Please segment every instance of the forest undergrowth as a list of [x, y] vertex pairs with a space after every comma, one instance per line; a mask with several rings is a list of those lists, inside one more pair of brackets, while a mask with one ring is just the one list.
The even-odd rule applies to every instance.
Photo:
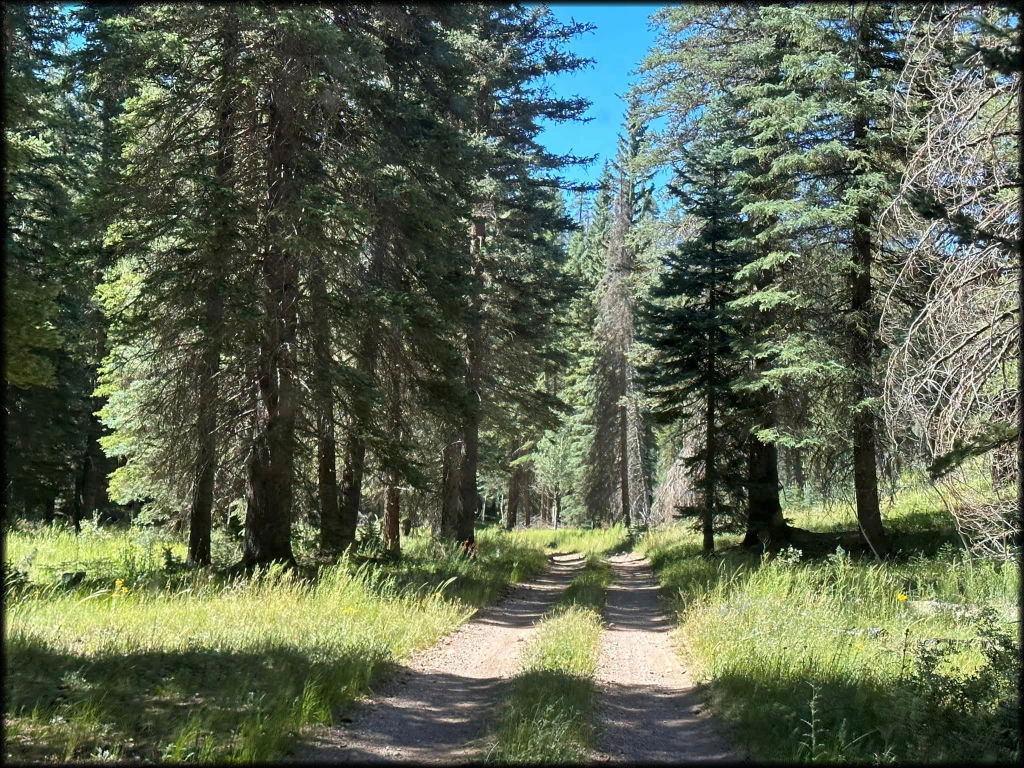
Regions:
[[[896, 495], [885, 515], [896, 554], [886, 562], [840, 550], [814, 559], [793, 548], [764, 559], [734, 547], [739, 537], [722, 536], [723, 551], [713, 558], [702, 557], [700, 535], [679, 526], [650, 533], [641, 545], [678, 615], [677, 639], [684, 659], [708, 686], [712, 709], [730, 728], [732, 737], [762, 760], [845, 762], [1011, 761], [1020, 756], [1019, 708], [1020, 640], [1017, 628], [1020, 578], [1016, 561], [978, 560], [964, 552], [941, 500], [925, 487]], [[791, 508], [786, 515], [797, 526], [813, 530], [856, 529], [852, 509]]]
[[433, 643], [501, 594], [510, 583], [531, 578], [544, 568], [546, 556], [537, 538], [490, 528], [479, 532], [476, 556], [465, 559], [456, 545], [446, 547], [422, 533], [405, 539], [401, 561], [360, 557], [321, 567], [316, 577], [272, 569], [260, 578], [230, 580], [213, 569], [186, 569], [181, 562], [183, 543], [165, 535], [86, 525], [80, 537], [55, 527], [10, 529], [6, 538], [6, 633], [7, 665], [6, 758], [16, 760], [163, 760], [234, 761], [273, 760], [289, 753], [306, 726], [328, 723], [404, 657]]

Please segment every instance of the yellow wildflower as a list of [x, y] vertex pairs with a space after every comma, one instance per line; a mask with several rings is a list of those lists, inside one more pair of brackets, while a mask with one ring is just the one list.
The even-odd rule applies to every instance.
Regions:
[[896, 599], [900, 602], [904, 602], [908, 599], [907, 595], [901, 592], [896, 597]]

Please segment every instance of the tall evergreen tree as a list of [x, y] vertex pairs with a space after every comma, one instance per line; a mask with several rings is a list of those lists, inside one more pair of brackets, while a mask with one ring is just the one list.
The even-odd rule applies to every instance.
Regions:
[[611, 217], [606, 244], [604, 273], [599, 291], [598, 314], [594, 332], [596, 348], [595, 373], [594, 438], [591, 449], [591, 465], [587, 493], [591, 519], [616, 519], [626, 523], [646, 524], [650, 509], [651, 493], [647, 453], [647, 433], [636, 386], [635, 365], [632, 356], [634, 344], [638, 257], [644, 249], [642, 221], [653, 214], [653, 201], [649, 175], [640, 168], [639, 161], [646, 139], [646, 126], [642, 120], [637, 103], [632, 102], [627, 113], [624, 133], [620, 136], [618, 153], [612, 166], [611, 193]]
[[[543, 234], [567, 229], [570, 223], [553, 200], [551, 189], [562, 186], [556, 172], [566, 164], [582, 161], [579, 157], [554, 155], [538, 144], [539, 120], [578, 120], [588, 104], [580, 98], [553, 98], [539, 83], [545, 75], [577, 70], [588, 62], [566, 51], [566, 43], [589, 27], [581, 24], [560, 25], [546, 7], [502, 6], [474, 8], [473, 38], [466, 40], [464, 52], [477, 74], [465, 98], [473, 107], [464, 124], [478, 150], [477, 181], [468, 229], [470, 289], [466, 299], [466, 320], [462, 328], [466, 397], [460, 417], [453, 423], [443, 454], [442, 530], [471, 545], [474, 541], [473, 524], [477, 512], [481, 422], [495, 391], [496, 363], [506, 355], [487, 354], [491, 341], [510, 337], [518, 351], [537, 349], [541, 354], [524, 358], [533, 366], [540, 364], [546, 355], [545, 337], [550, 338], [552, 311], [560, 296], [557, 262], [562, 247]], [[517, 401], [536, 399], [534, 377], [521, 365], [518, 370], [506, 369], [503, 391]]]
[[734, 386], [743, 369], [735, 344], [742, 331], [742, 318], [730, 304], [737, 294], [736, 275], [750, 259], [750, 237], [739, 215], [740, 207], [733, 180], [732, 144], [722, 131], [709, 129], [706, 137], [687, 150], [677, 181], [670, 189], [699, 223], [697, 232], [666, 259], [660, 285], [653, 294], [661, 302], [649, 306], [647, 325], [655, 355], [651, 365], [643, 370], [655, 403], [653, 413], [661, 420], [679, 425], [683, 434], [692, 433], [697, 448], [689, 464], [694, 475], [701, 477], [701, 509], [679, 509], [682, 514], [700, 514], [704, 552], [713, 552], [715, 524], [732, 501], [743, 499], [741, 448], [745, 437], [741, 401]]

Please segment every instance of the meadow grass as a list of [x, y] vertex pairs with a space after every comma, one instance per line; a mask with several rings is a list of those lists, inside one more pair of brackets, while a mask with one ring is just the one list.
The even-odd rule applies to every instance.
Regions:
[[[501, 592], [511, 582], [528, 579], [544, 568], [543, 550], [518, 534], [481, 530], [475, 557], [462, 557], [457, 546], [445, 546], [421, 534], [403, 540], [404, 556], [399, 562], [354, 559], [321, 568], [315, 580], [276, 570], [252, 579], [225, 579], [210, 569], [183, 569], [174, 555], [182, 550], [180, 542], [135, 531], [94, 529], [79, 537], [57, 529], [8, 531], [5, 563], [27, 573], [27, 581], [11, 585], [6, 603], [6, 758], [17, 760], [164, 760], [235, 761], [272, 760], [290, 753], [305, 727], [332, 722], [333, 715], [360, 695], [405, 656], [436, 641]], [[75, 586], [61, 586], [60, 573], [82, 570], [88, 576]]]
[[[1006, 761], [1020, 756], [1017, 720], [1020, 640], [1013, 621], [1019, 594], [1019, 573], [1016, 562], [971, 559], [961, 547], [946, 513], [933, 494], [921, 489], [898, 496], [885, 517], [897, 555], [886, 562], [840, 552], [813, 560], [792, 549], [770, 560], [729, 548], [739, 537], [722, 536], [718, 543], [724, 554], [710, 559], [700, 556], [700, 538], [681, 526], [650, 533], [641, 543], [678, 613], [680, 625], [676, 638], [686, 659], [708, 684], [712, 707], [757, 759], [791, 761], [913, 761], [917, 762]], [[850, 523], [811, 508], [787, 514], [797, 525], [813, 529], [850, 530]]]
[[592, 712], [596, 692], [594, 679], [603, 627], [600, 614], [612, 576], [611, 568], [594, 552], [589, 555], [582, 571], [572, 582], [557, 604], [541, 622], [534, 637], [523, 651], [521, 673], [513, 679], [511, 692], [503, 704], [488, 740], [487, 762], [506, 763], [569, 763], [586, 761], [592, 740]]
[[620, 524], [604, 528], [587, 529], [575, 528], [543, 529], [531, 529], [518, 532], [525, 540], [542, 547], [549, 552], [581, 553], [586, 555], [595, 554], [609, 554], [628, 546], [629, 536], [627, 529]]

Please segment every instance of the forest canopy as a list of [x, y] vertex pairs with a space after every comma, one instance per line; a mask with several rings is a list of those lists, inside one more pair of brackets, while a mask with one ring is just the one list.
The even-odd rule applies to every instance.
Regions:
[[[235, 541], [241, 567], [295, 560], [291, 542], [301, 528], [330, 556], [372, 535], [397, 555], [402, 531], [417, 525], [472, 547], [475, 522], [650, 526], [678, 517], [693, 519], [711, 552], [716, 531], [744, 531], [746, 547], [775, 546], [792, 538], [779, 496], [853, 503], [864, 545], [880, 557], [889, 549], [880, 499], [912, 473], [928, 472], [947, 496], [962, 537], [980, 552], [1006, 551], [1019, 524], [1016, 475], [1020, 426], [1020, 18], [1013, 4], [870, 4], [665, 7], [651, 18], [658, 36], [638, 70], [615, 156], [593, 186], [570, 181], [565, 171], [592, 158], [552, 153], [539, 139], [544, 123], [586, 120], [587, 101], [550, 90], [547, 78], [589, 66], [572, 45], [590, 26], [560, 23], [547, 7], [518, 5], [192, 5], [13, 5], [5, 11], [6, 280], [5, 311], [6, 505], [11, 519], [80, 522], [93, 516], [188, 532], [190, 563], [208, 565], [214, 529]], [[673, 178], [663, 190], [652, 180], [664, 170]]]

